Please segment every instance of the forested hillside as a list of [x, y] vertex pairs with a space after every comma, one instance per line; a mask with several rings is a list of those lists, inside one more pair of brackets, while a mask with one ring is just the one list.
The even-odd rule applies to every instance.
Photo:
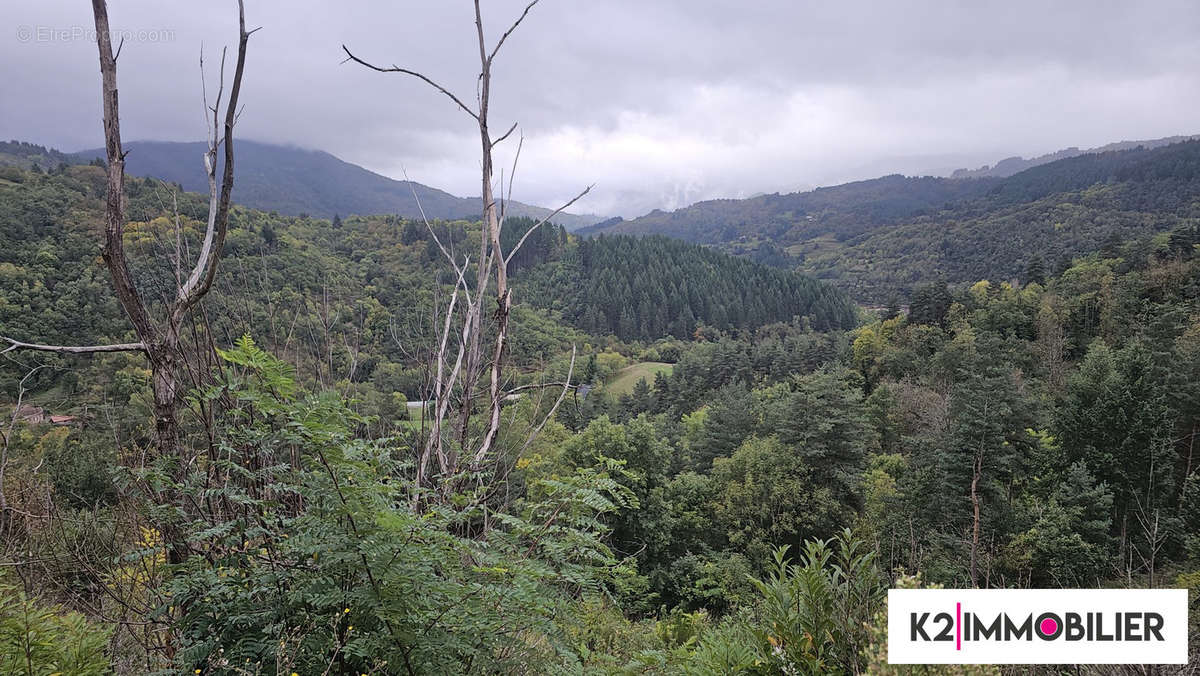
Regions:
[[[545, 194], [583, 171], [658, 171], [628, 196], [701, 177], [714, 156], [735, 180], [887, 137], [961, 143], [990, 120], [935, 130], [998, 91], [1039, 116], [1053, 106], [1023, 97], [1062, 56], [1065, 96], [1114, 115], [1163, 101], [1185, 76], [1142, 78], [1117, 41], [1150, 36], [1159, 55], [1184, 51], [1193, 35], [1129, 25], [1136, 12], [1039, 12], [1036, 34], [970, 6], [934, 18], [828, 5], [818, 25], [821, 81], [795, 77], [797, 25], [813, 11], [773, 2], [737, 14], [701, 3], [661, 3], [652, 15], [603, 3], [522, 3], [505, 14], [494, 3], [378, 5], [367, 15], [270, 3], [228, 3], [218, 23], [238, 41], [203, 78], [204, 144], [124, 144], [122, 122], [182, 129], [159, 115], [179, 109], [176, 30], [140, 30], [165, 16], [189, 39], [218, 20], [177, 7], [109, 17], [106, 0], [91, 2], [95, 32], [53, 30], [39, 3], [14, 3], [19, 48], [39, 51], [13, 77], [32, 90], [2, 107], [52, 126], [97, 117], [37, 100], [37, 81], [72, 94], [84, 84], [46, 75], [63, 55], [98, 51], [104, 155], [75, 159], [33, 144], [0, 144], [0, 675], [529, 676], [1017, 676], [1192, 676], [1200, 659], [1200, 167], [1200, 141], [1068, 157], [1009, 176], [960, 179], [891, 176], [796, 194], [708, 202], [627, 222], [612, 218], [581, 234], [508, 200], [526, 142]], [[326, 154], [244, 142], [242, 129], [306, 129], [332, 143], [356, 123], [346, 108], [369, 111], [380, 151], [396, 151], [397, 137], [449, 150], [435, 161], [459, 163], [458, 142], [469, 141], [482, 197], [471, 201], [371, 174]], [[1030, 591], [1120, 591], [1120, 596], [1048, 607], [960, 602], [889, 608], [889, 589]], [[949, 664], [891, 664], [930, 622], [929, 655]], [[1134, 639], [1158, 665], [1092, 664], [1094, 646], [1119, 663]], [[979, 641], [1007, 661], [1055, 664], [978, 665]], [[1110, 60], [1073, 47], [1069, 31], [1102, 46]], [[817, 139], [816, 154], [795, 153], [790, 139]], [[501, 51], [532, 31], [546, 31], [525, 49]], [[414, 217], [414, 188], [432, 217]], [[1138, 124], [1167, 124], [1150, 110]], [[462, 31], [433, 36], [449, 20]]]
[[1195, 201], [1200, 192], [1200, 140], [1153, 148], [1080, 155], [1031, 168], [1007, 178], [953, 179], [889, 177], [798, 194], [699, 204], [670, 214], [660, 213], [606, 227], [604, 231], [668, 235], [700, 242], [831, 280], [861, 302], [881, 305], [894, 296], [907, 297], [915, 284], [941, 279], [954, 283], [969, 283], [982, 278], [1021, 279], [1030, 264], [1053, 266], [1056, 261], [1098, 250], [1109, 237], [1130, 238], [1190, 225], [1200, 214]]
[[671, 212], [656, 211], [635, 219], [598, 225], [582, 230], [580, 234], [658, 234], [705, 244], [728, 244], [750, 240], [775, 242], [783, 245], [827, 234], [844, 239], [939, 208], [944, 205], [984, 194], [996, 184], [996, 179], [961, 181], [935, 177], [890, 176], [821, 188], [808, 192], [762, 195], [743, 200], [730, 199], [705, 201]]
[[[479, 199], [454, 196], [442, 190], [413, 181], [391, 179], [342, 160], [327, 152], [296, 147], [242, 140], [239, 145], [239, 179], [234, 199], [242, 206], [293, 216], [309, 215], [326, 219], [350, 215], [394, 214], [409, 218], [419, 218], [422, 207], [428, 218], [449, 219], [478, 219]], [[179, 184], [187, 191], [205, 191], [207, 187], [202, 161], [205, 145], [201, 142], [168, 142], [143, 141], [127, 143], [129, 175], [153, 178]], [[103, 148], [66, 153], [32, 144], [12, 141], [0, 144], [0, 166], [9, 165], [27, 169], [36, 164], [43, 170], [55, 169], [60, 164], [88, 164], [104, 156]], [[512, 201], [507, 208], [512, 215], [542, 218], [550, 214], [551, 209]], [[572, 229], [594, 224], [600, 217], [563, 213], [556, 216], [556, 221]]]
[[[983, 280], [959, 292], [921, 292], [910, 314], [890, 317], [847, 333], [811, 334], [785, 326], [764, 327], [751, 338], [728, 338], [692, 345], [672, 370], [615, 401], [590, 400], [578, 408], [582, 433], [563, 453], [577, 463], [600, 449], [617, 449], [642, 480], [633, 485], [643, 510], [614, 521], [614, 548], [634, 556], [658, 603], [721, 616], [740, 604], [769, 609], [775, 587], [743, 583], [747, 575], [805, 576], [816, 566], [804, 542], [849, 527], [862, 538], [893, 586], [906, 584], [904, 572], [950, 587], [1093, 587], [1114, 584], [1196, 586], [1200, 501], [1196, 447], [1200, 358], [1200, 232], [1186, 230], [1114, 245], [1110, 251], [1075, 260], [1061, 274], [1024, 286]], [[748, 654], [766, 655], [771, 643], [748, 632], [756, 621], [726, 619], [726, 633], [701, 633], [699, 654], [711, 643], [749, 645]], [[783, 575], [774, 568], [772, 548], [782, 543], [799, 553], [802, 568]]]
[[0, 166], [14, 166], [21, 169], [31, 169], [35, 167], [44, 170], [53, 169], [64, 163], [69, 164], [79, 163], [77, 157], [32, 143], [10, 140], [12, 141], [0, 141]]
[[1172, 136], [1153, 140], [1131, 141], [1124, 141], [1106, 144], [1099, 147], [1081, 150], [1077, 147], [1066, 148], [1055, 152], [1027, 159], [1019, 156], [1005, 158], [994, 165], [987, 165], [974, 169], [958, 169], [951, 174], [951, 178], [959, 179], [989, 177], [1007, 177], [1033, 167], [1063, 159], [1081, 155], [1133, 149], [1143, 147], [1148, 149], [1196, 139], [1196, 136]]
[[[333, 221], [237, 209], [226, 245], [226, 267], [203, 321], [218, 344], [230, 344], [247, 332], [264, 348], [297, 366], [304, 381], [360, 392], [363, 412], [404, 417], [400, 401], [426, 398], [428, 385], [424, 362], [409, 350], [432, 335], [431, 311], [448, 300], [436, 282], [451, 283], [432, 235], [423, 223], [393, 216], [349, 217]], [[589, 335], [650, 342], [674, 332], [689, 341], [699, 326], [751, 331], [765, 324], [805, 316], [817, 328], [850, 328], [856, 319], [845, 295], [817, 282], [680, 242], [613, 238], [578, 243], [557, 225], [545, 224], [509, 265], [519, 272], [517, 325], [510, 351], [517, 364], [535, 372]], [[131, 334], [97, 256], [104, 186], [103, 169], [93, 166], [72, 166], [46, 173], [17, 170], [0, 184], [0, 335], [54, 344], [124, 341]], [[138, 256], [135, 270], [147, 284], [161, 288], [172, 274], [165, 261], [175, 236], [175, 207], [184, 238], [195, 237], [206, 204], [195, 194], [176, 194], [173, 187], [154, 178], [129, 181], [130, 245]], [[56, 368], [39, 371], [26, 385], [53, 395], [55, 410], [74, 413], [87, 404], [75, 395], [106, 386], [99, 370], [65, 371]], [[438, 222], [434, 226], [447, 246], [460, 247], [479, 230], [477, 222]], [[622, 309], [639, 298], [654, 299], [653, 325], [636, 323], [649, 315], [630, 315]], [[505, 243], [514, 242], [535, 223], [527, 219], [513, 219]], [[696, 284], [690, 295], [663, 296], [665, 284], [676, 291], [673, 279]], [[613, 314], [611, 323], [586, 324], [596, 312]], [[5, 373], [5, 385], [12, 392], [19, 372]]]
[[[418, 356], [407, 351], [431, 334], [430, 312], [439, 303], [437, 253], [426, 226], [390, 216], [330, 220], [276, 215], [237, 208], [226, 246], [226, 267], [216, 286], [220, 291], [194, 328], [224, 346], [248, 332], [264, 347], [297, 366], [304, 381], [361, 393], [360, 411], [404, 418], [404, 399], [421, 399], [429, 378]], [[124, 340], [132, 335], [98, 257], [104, 186], [103, 169], [91, 166], [71, 166], [61, 173], [22, 172], [0, 186], [0, 335], [57, 344], [98, 343]], [[193, 243], [207, 204], [196, 194], [179, 194], [159, 180], [138, 179], [128, 182], [130, 225], [126, 236], [137, 257], [135, 271], [151, 288], [164, 289], [173, 274], [165, 261], [175, 239], [174, 200], [178, 200], [180, 232]], [[112, 381], [104, 368], [62, 371], [63, 359], [50, 357], [55, 367], [40, 370], [25, 386], [47, 398], [53, 410], [74, 414], [93, 402], [88, 397], [104, 398]], [[511, 349], [517, 363], [538, 369], [582, 335], [547, 316], [520, 306], [514, 320], [522, 327]], [[445, 241], [462, 243], [479, 226], [464, 222], [438, 222]], [[18, 369], [5, 372], [5, 387], [14, 395], [15, 379], [26, 375]]]
[[856, 323], [855, 309], [849, 298], [832, 287], [794, 273], [778, 270], [665, 237], [602, 236], [594, 239], [572, 240], [556, 254], [557, 260], [534, 268], [522, 279], [530, 302], [554, 310], [583, 331], [599, 335], [612, 334], [623, 340], [652, 340], [668, 335], [688, 339], [703, 324], [720, 331], [753, 330], [762, 325], [801, 318], [816, 330], [849, 329]]
[[[1200, 558], [1200, 506], [1195, 439], [1200, 417], [1200, 232], [1188, 225], [1157, 236], [1118, 240], [1026, 282], [981, 281], [961, 290], [925, 284], [914, 291], [910, 312], [856, 327], [845, 298], [799, 276], [665, 238], [576, 237], [543, 225], [510, 262], [517, 282], [511, 384], [532, 393], [567, 375], [579, 388], [553, 409], [553, 396], [512, 400], [497, 452], [503, 479], [462, 495], [462, 509], [418, 512], [407, 484], [428, 411], [405, 405], [429, 388], [428, 351], [438, 335], [433, 309], [450, 302], [453, 278], [438, 247], [467, 248], [479, 225], [372, 217], [324, 221], [236, 209], [218, 288], [191, 326], [186, 443], [246, 458], [204, 462], [249, 473], [214, 494], [252, 511], [202, 510], [181, 525], [193, 547], [221, 553], [170, 565], [157, 531], [137, 531], [127, 495], [162, 471], [137, 459], [151, 441], [146, 370], [135, 356], [9, 355], [2, 385], [10, 398], [71, 419], [59, 425], [21, 417], [5, 436], [6, 558], [33, 547], [42, 558], [18, 564], [39, 592], [0, 609], [0, 622], [17, 622], [15, 612], [40, 612], [38, 630], [75, 638], [81, 658], [129, 672], [147, 661], [225, 672], [223, 660], [318, 665], [340, 660], [360, 673], [408, 655], [434, 674], [481, 662], [498, 671], [571, 664], [587, 673], [783, 673], [807, 663], [812, 674], [885, 669], [882, 604], [887, 586], [1192, 586]], [[52, 173], [10, 172], [0, 186], [0, 334], [48, 342], [123, 340], [130, 334], [96, 258], [103, 170], [83, 165]], [[624, 342], [564, 326], [664, 284], [692, 283], [712, 301], [684, 341]], [[204, 202], [151, 179], [130, 181], [128, 243], [146, 288], [170, 289], [163, 248], [174, 246], [176, 202], [183, 241], [195, 243]], [[182, 648], [170, 659], [157, 654], [142, 633], [145, 598], [185, 601], [187, 612], [150, 625]], [[673, 367], [617, 396], [600, 387], [628, 363], [667, 360]], [[669, 330], [675, 287], [654, 306], [652, 325], [626, 320], [635, 337]], [[66, 533], [38, 526], [47, 499], [72, 526]], [[856, 599], [841, 610], [792, 599], [847, 592]], [[305, 640], [242, 641], [244, 634], [276, 637], [279, 625], [305, 629]], [[515, 431], [553, 412], [532, 444]], [[503, 245], [511, 247], [534, 223], [514, 220]], [[514, 624], [537, 627], [537, 644], [503, 630]], [[445, 619], [446, 607], [470, 607], [470, 625]], [[469, 536], [502, 509], [487, 541]], [[821, 640], [803, 639], [809, 621], [828, 627]], [[111, 566], [132, 556], [147, 578]], [[398, 644], [390, 636], [400, 621], [412, 634]], [[394, 600], [373, 590], [381, 583], [402, 591]], [[775, 295], [792, 301], [748, 313]], [[103, 629], [95, 614], [127, 618]]]

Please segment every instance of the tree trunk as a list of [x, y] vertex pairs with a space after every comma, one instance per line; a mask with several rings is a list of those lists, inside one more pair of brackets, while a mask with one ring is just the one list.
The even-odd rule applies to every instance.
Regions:
[[980, 531], [980, 497], [978, 493], [978, 484], [981, 477], [982, 463], [982, 452], [976, 458], [971, 486], [971, 497], [973, 508], [973, 517], [972, 540], [970, 555], [970, 574], [972, 587], [978, 587], [977, 563]]
[[[129, 267], [123, 242], [125, 224], [124, 159], [121, 137], [116, 65], [120, 47], [113, 53], [106, 0], [92, 0], [102, 82], [103, 118], [107, 165], [106, 223], [102, 255], [111, 276], [115, 293], [142, 343], [67, 351], [108, 351], [114, 349], [144, 349], [150, 364], [158, 458], [176, 461], [175, 484], [182, 484], [189, 461], [183, 455], [177, 416], [179, 369], [182, 360], [179, 327], [187, 314], [210, 290], [226, 236], [233, 179], [233, 129], [239, 109], [238, 104], [249, 32], [245, 28], [243, 3], [239, 0], [239, 44], [232, 88], [226, 107], [223, 137], [219, 128], [220, 92], [215, 106], [205, 107], [212, 112], [211, 140], [204, 161], [210, 187], [209, 215], [200, 256], [186, 283], [180, 284], [180, 259], [175, 260], [177, 293], [162, 322], [157, 324], [152, 320]], [[171, 562], [179, 562], [186, 554], [186, 545], [178, 534], [175, 525], [168, 522], [162, 527]], [[220, 144], [224, 144], [224, 166], [219, 193], [216, 178], [216, 154]], [[180, 497], [172, 489], [170, 497], [174, 504], [181, 505]], [[225, 63], [222, 58], [222, 90]]]
[[5, 476], [8, 459], [8, 440], [6, 435], [3, 445], [0, 449], [0, 536], [6, 535], [8, 529], [9, 513], [7, 500], [5, 490]]
[[[423, 485], [428, 479], [427, 468], [431, 454], [436, 454], [443, 476], [443, 492], [453, 492], [455, 481], [445, 481], [462, 469], [480, 472], [492, 451], [501, 422], [501, 408], [506, 395], [504, 388], [504, 361], [507, 356], [508, 326], [512, 304], [511, 292], [507, 283], [507, 264], [528, 236], [540, 226], [589, 192], [589, 187], [528, 230], [506, 256], [501, 243], [501, 234], [505, 217], [504, 209], [498, 206], [494, 178], [493, 149], [517, 129], [516, 123], [496, 139], [490, 136], [489, 111], [492, 62], [509, 36], [514, 32], [538, 1], [532, 0], [489, 51], [485, 39], [480, 0], [474, 0], [474, 10], [481, 71], [476, 84], [477, 108], [473, 109], [446, 88], [419, 72], [397, 66], [381, 67], [358, 58], [343, 44], [348, 59], [379, 72], [405, 74], [420, 79], [450, 99], [476, 122], [481, 142], [481, 184], [482, 220], [473, 294], [466, 278], [469, 262], [466, 258], [461, 265], [441, 243], [426, 219], [426, 225], [458, 275], [458, 287], [464, 296], [462, 339], [454, 365], [446, 381], [442, 381], [447, 336], [453, 313], [453, 302], [446, 311], [441, 345], [436, 354], [438, 377], [435, 389], [436, 411], [431, 437], [421, 452], [417, 471], [418, 483]], [[490, 363], [485, 357], [483, 343], [484, 311], [494, 265], [496, 309], [491, 316], [496, 325], [495, 343], [490, 351]], [[485, 371], [489, 372], [487, 388], [487, 423], [477, 444], [473, 443], [471, 419], [475, 412], [475, 398], [483, 396], [480, 385]], [[454, 396], [456, 383], [461, 396], [457, 400], [457, 444], [443, 443], [441, 436], [442, 424]], [[504, 178], [501, 174], [500, 197], [504, 195]], [[513, 167], [521, 153], [518, 144]], [[569, 377], [562, 392], [570, 388]]]
[[1186, 458], [1185, 471], [1183, 475], [1184, 486], [1192, 473], [1194, 444], [1196, 436], [1197, 428], [1196, 423], [1193, 423], [1189, 441], [1188, 450]]
[[177, 380], [178, 344], [158, 346], [151, 349], [149, 360], [151, 364], [156, 437], [160, 456], [164, 458], [176, 458], [181, 468], [185, 464], [180, 452], [180, 440], [177, 417], [177, 403], [178, 385]]

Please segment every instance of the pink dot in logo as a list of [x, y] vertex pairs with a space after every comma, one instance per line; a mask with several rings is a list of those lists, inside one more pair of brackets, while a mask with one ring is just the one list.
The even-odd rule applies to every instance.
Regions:
[[1058, 624], [1053, 618], [1044, 618], [1039, 625], [1040, 631], [1043, 635], [1052, 635], [1058, 630]]

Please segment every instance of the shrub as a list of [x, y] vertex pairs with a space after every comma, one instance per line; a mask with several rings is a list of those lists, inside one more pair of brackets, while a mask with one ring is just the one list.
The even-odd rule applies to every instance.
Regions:
[[109, 674], [109, 663], [104, 652], [109, 633], [107, 629], [91, 623], [80, 614], [51, 606], [42, 606], [11, 586], [0, 585], [0, 673], [22, 676], [42, 676], [46, 674], [70, 674], [76, 676]]

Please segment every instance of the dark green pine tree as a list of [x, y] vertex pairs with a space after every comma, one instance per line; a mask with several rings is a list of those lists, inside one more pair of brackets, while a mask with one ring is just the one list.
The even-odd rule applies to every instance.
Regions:
[[589, 357], [586, 363], [583, 373], [582, 382], [589, 384], [593, 382], [596, 378], [598, 369], [597, 358], [596, 354], [592, 353]]
[[912, 323], [930, 325], [943, 325], [947, 317], [952, 300], [948, 287], [945, 282], [924, 284], [915, 288], [910, 305], [909, 319]]
[[888, 303], [881, 318], [885, 321], [893, 319], [897, 317], [901, 314], [901, 299], [899, 295], [894, 292], [889, 298]]
[[1101, 256], [1106, 259], [1118, 258], [1120, 256], [1123, 239], [1118, 231], [1113, 231], [1107, 236], [1102, 244], [1100, 251]]
[[1180, 256], [1184, 258], [1189, 258], [1193, 255], [1195, 245], [1200, 242], [1200, 230], [1195, 226], [1188, 228], [1179, 228], [1171, 232], [1168, 246], [1170, 253], [1175, 256]]
[[753, 397], [743, 385], [731, 385], [722, 388], [717, 392], [706, 418], [702, 437], [694, 450], [694, 455], [691, 459], [692, 469], [705, 474], [711, 469], [714, 457], [729, 457], [754, 430], [754, 418], [747, 413], [753, 409], [754, 402]]
[[633, 313], [627, 306], [621, 309], [618, 320], [616, 335], [623, 340], [634, 340], [638, 338], [637, 325]]
[[1046, 273], [1045, 264], [1042, 257], [1035, 253], [1030, 259], [1026, 267], [1025, 274], [1025, 284], [1032, 284], [1045, 285], [1046, 281]]
[[1073, 260], [1068, 254], [1064, 253], [1059, 255], [1054, 267], [1054, 277], [1060, 277], [1073, 266]]
[[402, 230], [401, 241], [404, 245], [411, 245], [424, 239], [425, 235], [425, 229], [415, 219], [406, 221]]

